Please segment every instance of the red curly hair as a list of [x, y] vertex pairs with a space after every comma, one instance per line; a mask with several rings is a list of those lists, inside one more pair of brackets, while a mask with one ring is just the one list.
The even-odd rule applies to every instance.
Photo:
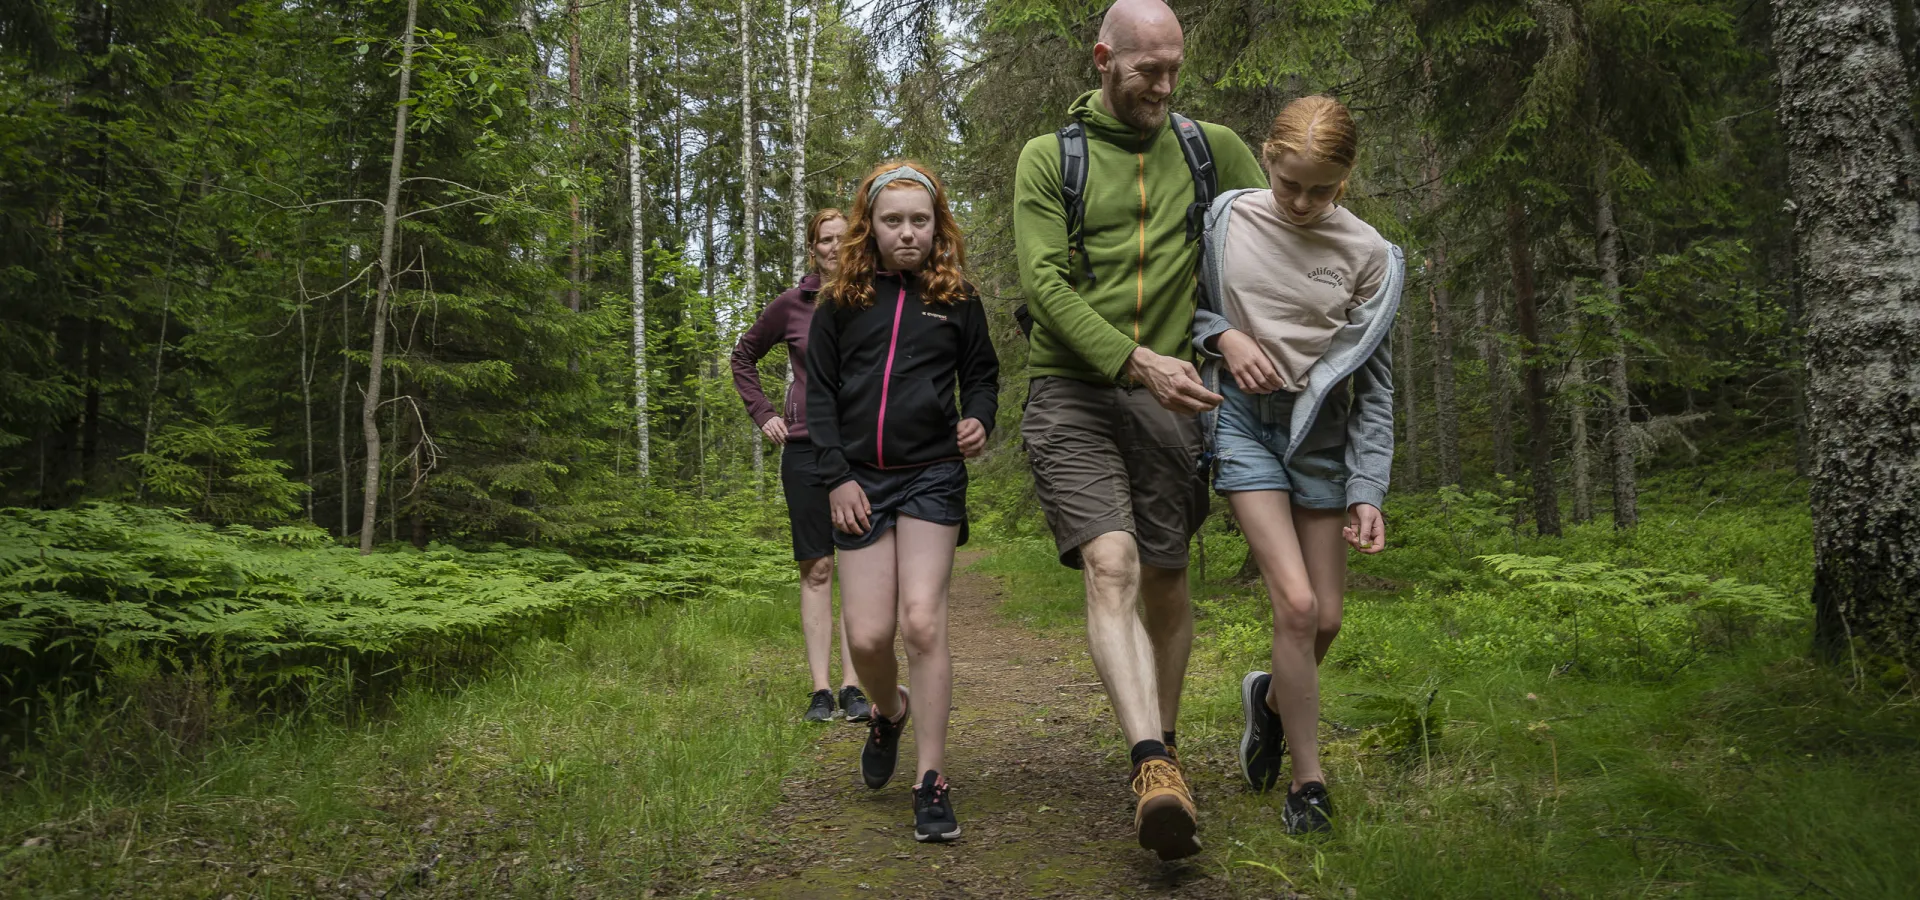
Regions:
[[[950, 305], [969, 298], [969, 289], [963, 276], [965, 250], [963, 235], [950, 210], [944, 185], [928, 167], [914, 160], [885, 161], [868, 173], [856, 190], [847, 229], [840, 242], [838, 271], [821, 290], [822, 302], [853, 308], [868, 308], [873, 302], [872, 280], [877, 266], [878, 252], [868, 191], [877, 177], [904, 164], [925, 176], [933, 185], [934, 230], [931, 251], [918, 273], [923, 297], [930, 302]], [[883, 187], [883, 191], [901, 189], [925, 190], [918, 182], [900, 178]]]

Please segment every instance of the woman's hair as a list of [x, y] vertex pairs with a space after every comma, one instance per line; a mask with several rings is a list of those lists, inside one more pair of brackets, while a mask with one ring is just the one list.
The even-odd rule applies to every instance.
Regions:
[[1357, 135], [1354, 121], [1348, 109], [1334, 98], [1324, 95], [1312, 95], [1293, 100], [1276, 116], [1262, 150], [1263, 161], [1270, 165], [1289, 151], [1315, 163], [1334, 164], [1351, 169], [1357, 156]]
[[820, 271], [814, 249], [820, 238], [820, 230], [829, 222], [846, 218], [843, 212], [836, 208], [823, 208], [812, 216], [806, 228], [806, 248], [810, 271], [818, 274]]
[[[950, 210], [944, 186], [928, 167], [913, 160], [883, 162], [869, 173], [856, 189], [847, 232], [841, 237], [839, 269], [821, 291], [822, 301], [844, 307], [865, 308], [873, 303], [872, 280], [878, 264], [878, 248], [873, 226], [870, 188], [877, 177], [904, 165], [922, 174], [933, 186], [934, 228], [930, 252], [920, 271], [921, 294], [927, 301], [951, 305], [967, 298], [969, 290], [962, 275], [965, 251], [963, 236]], [[882, 192], [896, 190], [927, 190], [920, 182], [907, 178], [897, 178], [881, 188]]]

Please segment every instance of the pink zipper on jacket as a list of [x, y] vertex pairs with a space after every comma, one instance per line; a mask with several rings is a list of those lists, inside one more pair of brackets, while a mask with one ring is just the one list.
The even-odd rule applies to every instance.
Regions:
[[877, 467], [885, 470], [884, 445], [884, 426], [887, 408], [887, 401], [901, 320], [903, 315], [906, 292], [904, 278], [896, 302], [896, 312], [891, 334], [887, 359], [883, 374], [883, 382], [881, 402], [878, 415], [876, 442]]

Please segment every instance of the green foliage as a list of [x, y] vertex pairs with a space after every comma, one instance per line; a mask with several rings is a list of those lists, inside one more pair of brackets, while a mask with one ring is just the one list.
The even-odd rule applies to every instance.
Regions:
[[773, 578], [782, 555], [765, 542], [739, 539], [633, 541], [624, 557], [587, 565], [564, 553], [500, 546], [475, 552], [442, 546], [362, 557], [309, 526], [215, 528], [160, 511], [110, 504], [92, 504], [69, 511], [0, 510], [0, 641], [17, 697], [40, 685], [73, 689], [87, 676], [139, 659], [159, 660], [172, 670], [206, 666], [219, 678], [254, 696], [297, 687], [302, 694], [336, 674], [341, 661], [421, 673], [534, 631], [558, 617], [720, 597], [753, 600]]
[[305, 486], [284, 477], [290, 466], [281, 460], [263, 458], [258, 454], [267, 448], [265, 428], [250, 428], [223, 422], [210, 423], [184, 422], [167, 426], [154, 436], [149, 452], [128, 455], [127, 459], [141, 469], [144, 487], [160, 500], [183, 504], [204, 520], [216, 522], [279, 522], [297, 511]]

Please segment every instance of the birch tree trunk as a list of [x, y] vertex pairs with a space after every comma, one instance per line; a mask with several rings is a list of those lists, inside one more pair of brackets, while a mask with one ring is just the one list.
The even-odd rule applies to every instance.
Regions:
[[1493, 469], [1496, 474], [1510, 477], [1514, 472], [1513, 444], [1511, 422], [1511, 375], [1504, 347], [1499, 339], [1500, 317], [1497, 303], [1491, 301], [1486, 290], [1482, 288], [1476, 292], [1475, 303], [1476, 328], [1479, 333], [1479, 349], [1488, 379], [1489, 422]]
[[1810, 430], [1813, 441], [1814, 606], [1816, 646], [1830, 657], [1853, 660], [1857, 672], [1904, 682], [1920, 657], [1920, 447], [1913, 435], [1920, 418], [1920, 371], [1911, 358], [1920, 338], [1920, 159], [1899, 30], [1902, 13], [1891, 0], [1775, 0], [1774, 49], [1779, 68], [1780, 110], [1797, 213], [1798, 278], [1805, 304]]
[[1552, 464], [1553, 436], [1537, 312], [1537, 301], [1531, 247], [1525, 212], [1521, 204], [1516, 201], [1508, 204], [1506, 212], [1507, 238], [1515, 292], [1515, 321], [1521, 337], [1529, 429], [1529, 461], [1537, 532], [1544, 536], [1559, 536], [1561, 532], [1557, 493]]
[[806, 242], [806, 227], [811, 211], [808, 207], [806, 185], [806, 165], [810, 124], [811, 92], [814, 70], [816, 40], [818, 29], [818, 9], [809, 1], [806, 6], [807, 26], [804, 48], [804, 61], [793, 120], [793, 157], [790, 178], [793, 215], [793, 260], [791, 277], [797, 283], [807, 270], [809, 248]]
[[383, 217], [378, 280], [369, 353], [369, 369], [362, 411], [362, 426], [367, 452], [360, 538], [361, 555], [371, 555], [376, 532], [380, 486], [381, 438], [377, 414], [380, 407], [388, 305], [392, 293], [397, 217], [409, 106], [409, 93], [418, 0], [408, 0], [396, 106], [396, 117], [390, 161], [389, 180]]
[[1614, 496], [1613, 519], [1616, 529], [1630, 529], [1637, 524], [1637, 482], [1633, 451], [1630, 386], [1628, 377], [1618, 254], [1618, 232], [1615, 222], [1611, 194], [1609, 165], [1603, 155], [1596, 174], [1596, 255], [1600, 267], [1602, 287], [1608, 303], [1605, 324], [1611, 347], [1607, 370], [1609, 402], [1609, 453]]
[[[744, 199], [742, 223], [743, 267], [743, 286], [746, 312], [749, 317], [757, 316], [760, 306], [757, 288], [757, 251], [759, 200], [758, 170], [755, 164], [758, 136], [754, 112], [752, 70], [752, 7], [749, 0], [741, 0], [740, 9], [741, 59], [741, 163]], [[765, 465], [764, 440], [756, 431], [751, 441], [754, 479], [757, 494], [764, 496]]]
[[643, 483], [650, 479], [650, 447], [645, 295], [645, 225], [643, 213], [644, 177], [640, 147], [640, 112], [638, 82], [639, 34], [639, 0], [629, 0], [627, 12], [628, 35], [627, 54], [627, 107], [629, 130], [627, 152], [630, 229], [630, 271], [633, 332], [633, 362], [637, 467], [637, 473]]
[[[579, 0], [568, 0], [569, 38], [568, 64], [569, 100], [568, 110], [569, 120], [568, 138], [571, 147], [577, 154], [580, 144], [582, 95], [581, 82], [581, 39], [579, 19]], [[573, 312], [578, 313], [581, 308], [580, 298], [582, 223], [578, 189], [569, 190], [570, 231], [569, 236], [569, 280], [567, 292], [567, 306]], [[576, 358], [570, 361], [570, 366], [576, 370], [579, 362]]]

